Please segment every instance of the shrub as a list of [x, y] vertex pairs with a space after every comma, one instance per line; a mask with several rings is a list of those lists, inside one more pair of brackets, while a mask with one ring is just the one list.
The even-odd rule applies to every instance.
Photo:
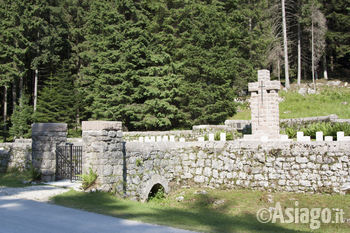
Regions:
[[40, 177], [41, 173], [39, 169], [38, 168], [34, 168], [34, 166], [30, 164], [29, 167], [29, 173], [32, 180], [32, 181], [36, 180]]
[[93, 171], [93, 170], [90, 166], [89, 170], [89, 174], [85, 173], [81, 175], [77, 175], [83, 179], [83, 181], [82, 186], [84, 190], [85, 190], [91, 186], [97, 178], [97, 174], [94, 172]]

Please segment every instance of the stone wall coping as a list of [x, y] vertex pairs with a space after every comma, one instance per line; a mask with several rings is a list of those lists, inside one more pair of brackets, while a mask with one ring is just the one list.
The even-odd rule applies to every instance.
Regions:
[[226, 125], [195, 125], [191, 128], [193, 128], [193, 130], [204, 129], [225, 129], [226, 127]]
[[126, 136], [137, 136], [135, 135], [142, 136], [150, 136], [155, 135], [153, 136], [170, 135], [188, 134], [192, 134], [192, 130], [180, 130], [178, 131], [135, 131], [123, 132], [123, 135]]
[[125, 142], [126, 151], [146, 151], [163, 150], [195, 148], [204, 149], [213, 149], [234, 148], [239, 148], [243, 150], [250, 150], [252, 149], [261, 150], [267, 149], [290, 148], [292, 145], [295, 151], [295, 147], [308, 144], [309, 145], [317, 145], [337, 147], [343, 147], [348, 145], [349, 143], [345, 141], [307, 141], [309, 142], [301, 141], [270, 141], [266, 142], [258, 140], [253, 140], [245, 141], [237, 140], [235, 141], [205, 141], [177, 142], [141, 142], [131, 141]]
[[121, 131], [122, 129], [122, 122], [118, 121], [83, 121], [82, 124], [82, 130], [85, 131], [97, 131], [101, 130], [112, 131]]
[[66, 132], [67, 130], [67, 124], [65, 123], [34, 123], [36, 124], [32, 124], [32, 132]]
[[[328, 116], [309, 117], [305, 118], [298, 118], [284, 119], [280, 119], [280, 122], [294, 122], [309, 121], [324, 121], [328, 120], [333, 121], [338, 120], [338, 116], [336, 114], [332, 114]], [[346, 119], [341, 119], [344, 120]]]

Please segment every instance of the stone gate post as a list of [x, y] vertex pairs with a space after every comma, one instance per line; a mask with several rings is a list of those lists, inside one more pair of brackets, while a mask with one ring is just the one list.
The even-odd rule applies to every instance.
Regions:
[[82, 121], [82, 136], [84, 145], [83, 148], [83, 172], [88, 174], [90, 166], [98, 175], [97, 182], [100, 188], [104, 191], [110, 191], [113, 187], [118, 191], [123, 192], [124, 184], [124, 178], [125, 160], [123, 151], [122, 126], [122, 122], [98, 121]]
[[32, 165], [36, 168], [40, 169], [41, 173], [41, 179], [46, 182], [55, 180], [56, 166], [56, 146], [65, 143], [67, 139], [67, 124], [63, 123], [37, 123], [32, 125]]

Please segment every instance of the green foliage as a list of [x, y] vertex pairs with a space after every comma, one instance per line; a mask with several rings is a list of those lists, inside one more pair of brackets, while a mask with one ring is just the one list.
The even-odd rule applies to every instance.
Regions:
[[226, 135], [226, 141], [233, 140], [234, 140], [233, 135], [233, 133], [231, 132], [227, 132]]
[[67, 123], [69, 128], [73, 128], [76, 124], [76, 118], [78, 110], [81, 109], [81, 101], [82, 97], [76, 89], [75, 89], [73, 81], [69, 71], [64, 66], [59, 72], [58, 76], [52, 76], [45, 82], [45, 86], [39, 94], [38, 99], [38, 103], [37, 110], [35, 114], [35, 121], [39, 123]]
[[141, 160], [139, 159], [136, 160], [136, 165], [139, 166], [141, 166], [143, 164]]
[[33, 181], [39, 179], [41, 175], [41, 171], [37, 168], [33, 168], [35, 167], [33, 165], [29, 165], [29, 173], [32, 180]]
[[344, 132], [345, 137], [346, 136], [350, 135], [350, 124], [345, 122], [346, 123], [340, 123], [322, 122], [315, 122], [299, 130], [305, 134], [303, 135], [311, 136], [311, 138], [316, 138], [316, 132], [320, 132], [319, 131], [323, 132], [323, 136], [332, 136], [335, 140], [337, 137], [337, 132], [341, 132], [340, 131]]
[[77, 175], [83, 179], [83, 181], [82, 186], [84, 190], [85, 190], [91, 186], [97, 178], [97, 174], [95, 173], [91, 167], [89, 169], [89, 173], [85, 173], [81, 175]]
[[81, 138], [82, 136], [82, 130], [80, 129], [74, 128], [76, 129], [68, 129], [67, 139], [68, 138]]
[[31, 124], [33, 120], [33, 110], [29, 104], [28, 105], [29, 100], [27, 96], [23, 94], [21, 97], [19, 105], [15, 106], [14, 112], [11, 117], [12, 126], [9, 131], [10, 135], [14, 137], [15, 138], [30, 138], [31, 136]]
[[151, 202], [159, 202], [163, 200], [166, 196], [166, 194], [164, 192], [164, 188], [162, 187], [160, 187], [154, 195], [149, 196], [148, 201]]
[[288, 127], [284, 130], [281, 130], [281, 134], [289, 135], [288, 136], [288, 138], [295, 138], [297, 134], [298, 130], [292, 127]]

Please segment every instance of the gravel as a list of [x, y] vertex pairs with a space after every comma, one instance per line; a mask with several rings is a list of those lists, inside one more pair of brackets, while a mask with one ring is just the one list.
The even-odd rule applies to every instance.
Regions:
[[41, 202], [49, 202], [51, 197], [60, 194], [70, 191], [70, 189], [66, 188], [50, 186], [51, 185], [38, 185], [36, 186], [31, 186], [19, 188], [7, 187], [0, 187], [0, 196], [5, 195], [10, 196], [15, 198], [26, 199]]

